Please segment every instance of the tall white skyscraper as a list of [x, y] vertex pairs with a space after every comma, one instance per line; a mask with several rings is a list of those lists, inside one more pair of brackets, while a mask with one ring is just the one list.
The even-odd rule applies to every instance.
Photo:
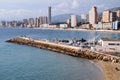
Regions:
[[77, 27], [77, 16], [75, 15], [71, 15], [71, 27]]
[[97, 23], [98, 22], [98, 18], [97, 7], [93, 6], [95, 7], [91, 7], [93, 8], [89, 11], [89, 23], [93, 25]]

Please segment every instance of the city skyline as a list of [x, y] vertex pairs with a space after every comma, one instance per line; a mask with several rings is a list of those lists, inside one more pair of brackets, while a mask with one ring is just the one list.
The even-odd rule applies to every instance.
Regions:
[[[33, 18], [41, 16], [47, 16], [48, 14], [48, 6], [51, 6], [52, 8], [52, 16], [61, 14], [72, 13], [80, 15], [81, 14], [88, 13], [88, 11], [93, 7], [91, 6], [96, 6], [98, 7], [98, 11], [100, 12], [106, 9], [115, 7], [119, 7], [120, 3], [120, 1], [118, 0], [103, 0], [99, 1], [95, 0], [79, 0], [81, 1], [75, 0], [65, 0], [67, 1], [61, 0], [56, 0], [58, 1], [52, 0], [43, 0], [45, 1], [41, 0], [18, 0], [20, 1], [12, 0], [13, 1], [3, 0], [5, 1], [0, 0], [1, 5], [0, 6], [0, 20], [21, 20], [25, 18], [29, 18], [33, 17]], [[88, 5], [86, 7], [86, 4], [90, 4]]]

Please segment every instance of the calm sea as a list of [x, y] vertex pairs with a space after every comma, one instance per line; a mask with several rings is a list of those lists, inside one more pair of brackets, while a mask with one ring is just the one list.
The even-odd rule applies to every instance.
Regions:
[[6, 40], [14, 37], [18, 37], [22, 35], [26, 35], [26, 36], [38, 39], [49, 39], [49, 40], [58, 38], [59, 39], [71, 39], [75, 37], [79, 38], [80, 39], [82, 38], [89, 39], [89, 40], [94, 38], [94, 36], [96, 36], [101, 35], [98, 37], [105, 36], [113, 38], [119, 38], [120, 36], [120, 34], [116, 33], [115, 34], [111, 33], [106, 33], [100, 32], [102, 33], [80, 31], [76, 31], [60, 30], [50, 30], [44, 29], [46, 30], [40, 29], [23, 29], [5, 28], [0, 28], [0, 80], [103, 80], [103, 74], [99, 67], [98, 66], [89, 60], [80, 58], [73, 57], [50, 51], [46, 50], [44, 50], [28, 46], [19, 45], [5, 42]]

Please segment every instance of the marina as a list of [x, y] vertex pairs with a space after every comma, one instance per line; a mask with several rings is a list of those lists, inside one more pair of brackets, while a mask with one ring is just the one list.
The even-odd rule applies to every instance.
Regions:
[[120, 56], [120, 40], [118, 39], [110, 39], [106, 37], [104, 38], [104, 37], [98, 40], [93, 40], [91, 41], [83, 39], [85, 38], [79, 39], [75, 38], [70, 40], [63, 40], [65, 39], [62, 40], [58, 39], [50, 41], [51, 42], [59, 44], [63, 44], [67, 45], [74, 46], [82, 48], [87, 49], [94, 51], [103, 53], [108, 54]]
[[23, 37], [17, 37], [19, 38], [15, 38], [5, 41], [8, 42], [15, 43], [25, 45], [31, 46], [35, 47], [49, 50], [53, 51], [58, 52], [69, 55], [76, 57], [81, 57], [86, 58], [92, 60], [96, 60], [94, 59], [105, 61], [117, 63], [120, 63], [120, 59], [119, 57], [106, 54], [95, 52], [97, 51], [92, 51], [88, 49], [83, 49], [82, 47], [78, 47], [64, 44], [55, 43], [46, 41], [36, 40], [31, 38]]

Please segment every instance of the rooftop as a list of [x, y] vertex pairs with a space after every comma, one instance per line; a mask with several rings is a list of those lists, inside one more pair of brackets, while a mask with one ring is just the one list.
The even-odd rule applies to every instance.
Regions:
[[101, 40], [106, 41], [120, 41], [120, 39], [112, 39], [104, 37], [105, 38], [101, 38]]

